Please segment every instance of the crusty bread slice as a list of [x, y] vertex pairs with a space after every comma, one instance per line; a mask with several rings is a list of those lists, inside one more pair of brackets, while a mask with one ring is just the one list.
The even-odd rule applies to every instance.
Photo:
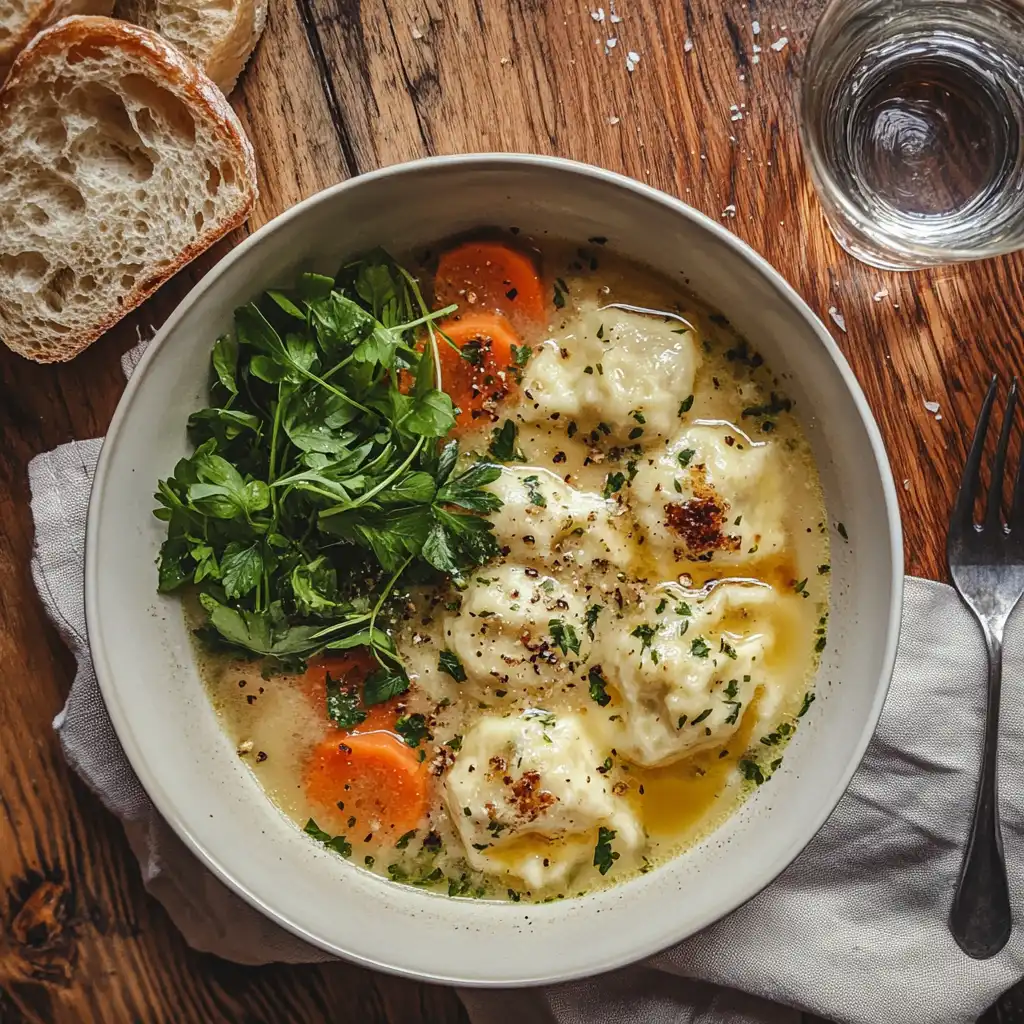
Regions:
[[115, 11], [116, 16], [156, 31], [201, 66], [226, 95], [230, 93], [265, 27], [270, 0], [117, 0]]
[[76, 16], [62, 21], [38, 35], [20, 54], [0, 95], [0, 337], [11, 349], [40, 362], [65, 361], [75, 356], [204, 249], [246, 219], [258, 196], [253, 150], [225, 97], [195, 65], [153, 32], [109, 18]]
[[1, 85], [13, 60], [40, 30], [62, 18], [74, 14], [110, 15], [114, 5], [114, 0], [0, 0], [0, 83]]

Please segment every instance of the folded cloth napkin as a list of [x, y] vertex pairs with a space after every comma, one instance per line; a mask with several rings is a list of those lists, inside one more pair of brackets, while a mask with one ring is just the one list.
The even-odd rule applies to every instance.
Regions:
[[[966, 837], [981, 754], [986, 656], [979, 631], [953, 591], [941, 584], [910, 578], [907, 583], [899, 653], [892, 685], [875, 738], [846, 795], [814, 841], [774, 884], [723, 921], [639, 966], [571, 984], [521, 991], [460, 991], [473, 1024], [551, 1021], [560, 1024], [798, 1024], [800, 1007], [843, 1024], [970, 1024], [1024, 973], [1024, 704], [1017, 698], [1024, 660], [1024, 619], [1015, 616], [1007, 635], [1000, 762], [1004, 842], [1017, 927], [1004, 951], [986, 962], [972, 961], [958, 950], [945, 924]], [[54, 721], [67, 761], [123, 823], [148, 890], [160, 901], [192, 947], [243, 963], [323, 961], [331, 958], [271, 923], [208, 873], [159, 816], [130, 768], [110, 723], [90, 660], [84, 619], [83, 566], [87, 504], [101, 440], [71, 443], [33, 459], [29, 468], [36, 541], [31, 571], [44, 605], [77, 659], [78, 670], [65, 707]], [[141, 347], [125, 356], [126, 375], [136, 364]]]

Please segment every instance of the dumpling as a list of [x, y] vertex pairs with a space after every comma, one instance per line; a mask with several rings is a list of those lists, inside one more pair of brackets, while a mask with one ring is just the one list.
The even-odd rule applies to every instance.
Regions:
[[463, 594], [459, 611], [447, 613], [443, 619], [444, 643], [460, 660], [469, 679], [478, 683], [516, 687], [545, 685], [560, 679], [572, 680], [574, 666], [587, 658], [590, 642], [585, 623], [585, 598], [560, 581], [531, 568], [508, 564], [483, 566]]
[[665, 764], [689, 754], [727, 742], [739, 728], [757, 694], [760, 717], [775, 711], [778, 698], [767, 681], [775, 675], [766, 671], [765, 660], [776, 640], [771, 611], [783, 598], [767, 584], [720, 583], [708, 596], [701, 601], [668, 598], [664, 613], [636, 611], [603, 634], [593, 654], [591, 671], [598, 672], [620, 699], [622, 708], [611, 722], [618, 732], [613, 741], [616, 750], [642, 766]]
[[678, 428], [678, 406], [693, 394], [694, 377], [702, 359], [694, 332], [681, 321], [585, 301], [577, 318], [570, 322], [559, 336], [546, 343], [531, 361], [521, 386], [532, 403], [524, 403], [523, 419], [542, 422], [555, 414], [575, 420], [583, 433], [597, 430], [615, 443], [644, 443], [669, 436]]
[[769, 557], [781, 551], [785, 543], [784, 510], [773, 442], [754, 443], [732, 426], [715, 424], [693, 426], [684, 431], [652, 462], [643, 460], [630, 487], [630, 503], [650, 553], [661, 558], [712, 561], [716, 564], [736, 564]]
[[565, 882], [576, 868], [592, 859], [599, 826], [614, 830], [613, 849], [623, 857], [639, 849], [643, 842], [643, 832], [624, 798], [614, 795], [604, 774], [597, 771], [602, 762], [588, 736], [581, 716], [559, 715], [536, 709], [517, 717], [480, 719], [467, 733], [444, 783], [448, 811], [464, 844], [467, 859], [473, 868], [492, 874], [510, 874], [520, 878], [531, 888], [538, 889]]
[[488, 487], [502, 499], [502, 507], [490, 515], [499, 542], [513, 561], [551, 565], [553, 558], [573, 553], [570, 561], [581, 555], [585, 561], [607, 559], [618, 565], [627, 555], [626, 539], [619, 523], [623, 513], [618, 504], [595, 493], [577, 490], [565, 484], [561, 477], [546, 469], [530, 467], [504, 467], [501, 476]]

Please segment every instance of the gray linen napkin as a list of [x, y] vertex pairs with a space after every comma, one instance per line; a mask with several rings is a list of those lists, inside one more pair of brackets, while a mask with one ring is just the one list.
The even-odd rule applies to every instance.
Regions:
[[[973, 962], [957, 949], [944, 924], [963, 849], [980, 758], [985, 664], [981, 635], [953, 591], [941, 584], [909, 578], [897, 667], [878, 731], [849, 790], [819, 835], [777, 882], [725, 920], [639, 966], [580, 982], [530, 991], [460, 991], [474, 1024], [551, 1021], [561, 1024], [797, 1024], [797, 1006], [845, 1024], [971, 1024], [1000, 994], [1024, 976], [1024, 705], [1017, 697], [1024, 664], [1024, 619], [1011, 621], [1005, 658], [1001, 761], [1003, 827], [1016, 927], [1008, 947], [988, 962]], [[76, 657], [78, 668], [66, 706], [53, 722], [69, 763], [123, 823], [148, 890], [160, 901], [192, 947], [243, 963], [324, 961], [331, 958], [272, 924], [208, 873], [160, 818], [131, 770], [109, 720], [90, 660], [84, 620], [83, 567], [87, 503], [101, 441], [72, 442], [32, 460], [29, 469], [36, 539], [31, 571], [45, 608]], [[125, 372], [130, 375], [144, 345], [125, 356]]]

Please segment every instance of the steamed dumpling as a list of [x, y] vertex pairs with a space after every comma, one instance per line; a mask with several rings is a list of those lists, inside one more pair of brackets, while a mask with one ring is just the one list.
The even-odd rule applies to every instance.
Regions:
[[565, 882], [575, 869], [592, 859], [600, 825], [614, 830], [613, 848], [623, 856], [640, 848], [644, 836], [632, 811], [621, 797], [614, 795], [605, 775], [596, 770], [602, 764], [580, 716], [529, 710], [517, 717], [480, 719], [464, 737], [462, 747], [445, 780], [445, 797], [449, 811], [464, 845], [466, 857], [473, 868], [492, 874], [512, 874], [536, 889]]
[[780, 482], [781, 475], [772, 442], [754, 443], [732, 426], [696, 425], [680, 433], [652, 463], [644, 459], [630, 487], [630, 503], [640, 529], [644, 533], [648, 550], [666, 559], [690, 559], [731, 565], [772, 556], [783, 549], [786, 537], [783, 521], [784, 506]]
[[542, 468], [506, 466], [502, 470], [501, 477], [488, 487], [502, 499], [503, 506], [490, 516], [498, 540], [513, 561], [551, 565], [554, 559], [592, 561], [604, 558], [618, 565], [626, 556], [627, 549], [620, 522], [622, 511], [616, 502], [591, 492], [581, 491], [569, 486], [555, 473]]
[[764, 659], [776, 641], [772, 610], [785, 599], [767, 584], [720, 583], [703, 601], [669, 598], [661, 616], [652, 610], [634, 612], [603, 634], [591, 661], [620, 699], [621, 712], [612, 724], [618, 727], [614, 747], [637, 764], [648, 766], [668, 763], [695, 752], [727, 742], [739, 728], [757, 693], [762, 715], [776, 707], [778, 698], [768, 685]]
[[[613, 443], [644, 443], [671, 435], [678, 427], [678, 406], [693, 394], [694, 377], [702, 359], [694, 332], [680, 320], [584, 302], [578, 315], [531, 360], [522, 384], [527, 399], [521, 414], [528, 421], [545, 421], [554, 414], [576, 421], [582, 433], [598, 430]], [[603, 424], [609, 433], [598, 427]]]
[[461, 608], [446, 615], [443, 621], [445, 645], [459, 658], [469, 679], [480, 684], [498, 684], [509, 687], [540, 686], [562, 679], [571, 681], [574, 666], [587, 657], [590, 643], [585, 621], [584, 597], [561, 581], [542, 574], [536, 569], [514, 565], [490, 565], [481, 568], [462, 597]]

